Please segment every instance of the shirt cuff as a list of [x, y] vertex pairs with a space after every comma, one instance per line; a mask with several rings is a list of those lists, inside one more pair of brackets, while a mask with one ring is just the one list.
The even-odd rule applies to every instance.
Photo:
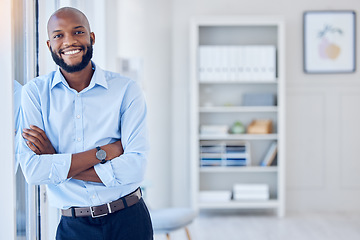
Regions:
[[113, 181], [115, 180], [112, 167], [110, 161], [108, 161], [104, 164], [98, 164], [94, 166], [95, 171], [102, 182], [106, 187], [110, 187], [115, 185], [117, 184]]
[[52, 163], [49, 178], [51, 182], [55, 184], [59, 184], [65, 182], [67, 179], [71, 164], [72, 154], [55, 154], [53, 155], [52, 156]]

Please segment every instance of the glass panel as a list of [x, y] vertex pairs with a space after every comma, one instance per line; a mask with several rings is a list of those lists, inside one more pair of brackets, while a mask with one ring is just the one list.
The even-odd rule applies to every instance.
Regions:
[[26, 183], [24, 177], [21, 171], [17, 171], [16, 176], [16, 224], [17, 236], [17, 240], [25, 240], [26, 238], [26, 193], [25, 195]]
[[[18, 135], [21, 131], [18, 129], [19, 119], [18, 112], [21, 99], [21, 86], [36, 75], [35, 62], [36, 45], [33, 44], [36, 36], [36, 31], [34, 31], [36, 12], [36, 5], [37, 1], [15, 0], [13, 1], [14, 15], [14, 68], [14, 106], [15, 132], [17, 129]], [[15, 179], [16, 183], [16, 240], [40, 240], [38, 218], [39, 214], [38, 205], [38, 186], [29, 186], [26, 182], [20, 167], [18, 166], [17, 160], [14, 167], [17, 168]], [[17, 142], [15, 137], [15, 153], [17, 150]]]

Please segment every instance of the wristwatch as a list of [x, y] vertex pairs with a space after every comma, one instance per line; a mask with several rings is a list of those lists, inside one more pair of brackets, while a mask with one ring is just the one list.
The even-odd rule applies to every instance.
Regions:
[[97, 145], [96, 150], [97, 148], [96, 157], [100, 162], [102, 164], [106, 163], [106, 159], [105, 161], [106, 156], [106, 152], [98, 146]]

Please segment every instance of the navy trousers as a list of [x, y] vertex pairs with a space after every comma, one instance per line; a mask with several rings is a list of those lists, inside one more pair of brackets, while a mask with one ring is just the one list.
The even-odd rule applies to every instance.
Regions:
[[99, 218], [85, 217], [66, 217], [62, 216], [57, 229], [56, 240], [153, 240], [153, 230], [149, 212], [142, 198], [138, 203], [132, 206]]

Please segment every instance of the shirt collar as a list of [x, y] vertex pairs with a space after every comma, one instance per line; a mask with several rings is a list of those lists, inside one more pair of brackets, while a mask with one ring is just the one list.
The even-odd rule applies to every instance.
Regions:
[[[104, 71], [92, 61], [92, 65], [94, 70], [95, 70], [90, 83], [88, 87], [83, 90], [90, 89], [96, 85], [99, 85], [105, 88], [106, 89], [108, 89], [108, 85], [106, 79]], [[57, 84], [62, 83], [69, 88], [70, 88], [67, 82], [61, 72], [59, 66], [56, 72], [55, 72], [51, 87], [52, 90]]]

